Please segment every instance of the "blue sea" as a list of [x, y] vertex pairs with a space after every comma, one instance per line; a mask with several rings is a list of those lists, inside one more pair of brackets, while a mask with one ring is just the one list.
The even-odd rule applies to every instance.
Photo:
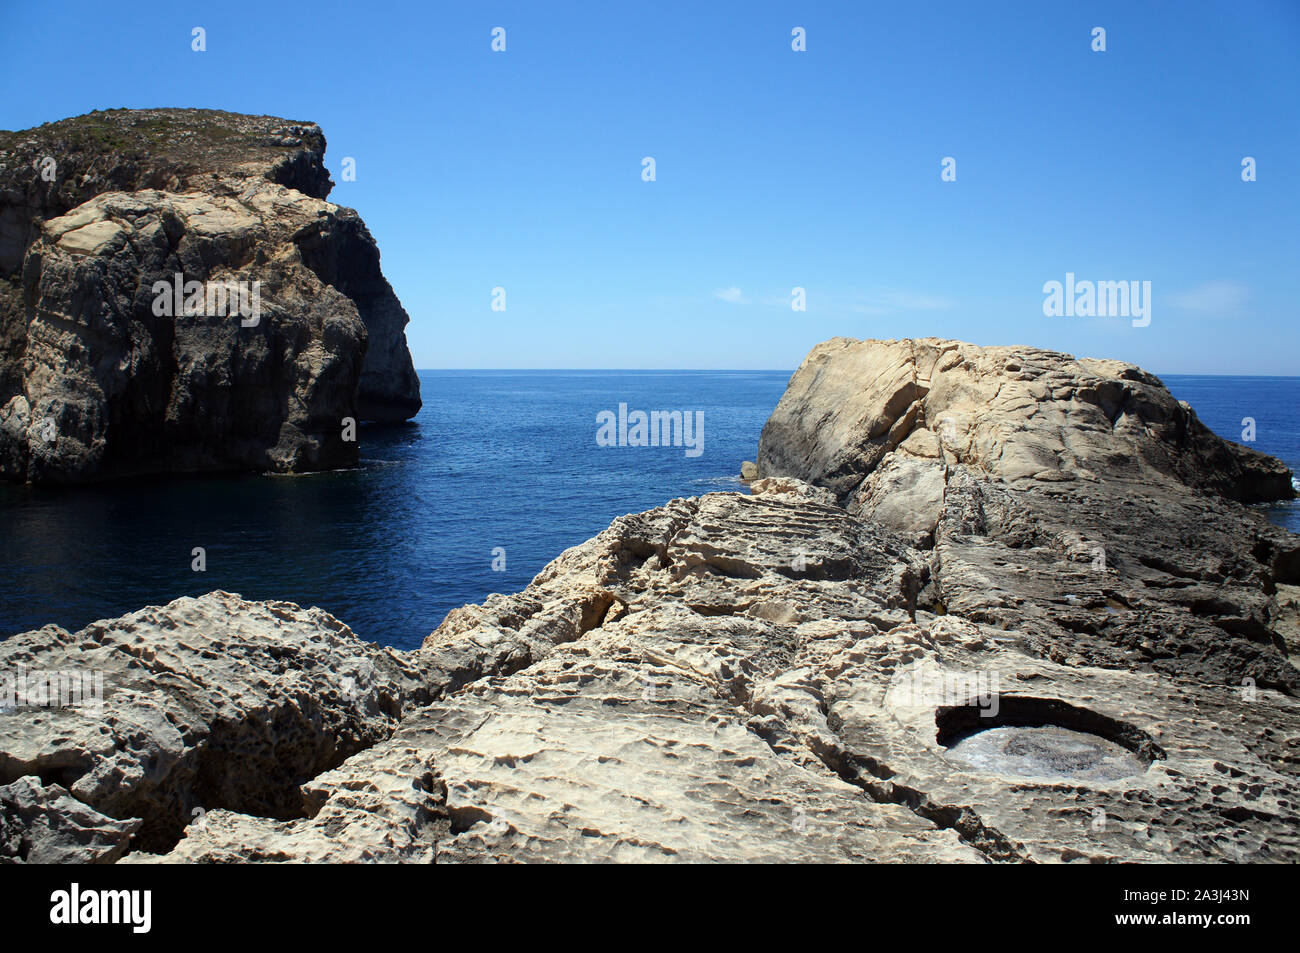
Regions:
[[[361, 467], [323, 474], [141, 480], [70, 489], [0, 485], [0, 637], [53, 622], [70, 629], [147, 606], [220, 588], [258, 599], [279, 599], [326, 608], [366, 639], [402, 648], [415, 647], [454, 606], [482, 601], [489, 593], [518, 591], [560, 551], [592, 537], [619, 515], [651, 508], [672, 498], [737, 488], [740, 462], [754, 458], [760, 431], [784, 390], [790, 372], [426, 371], [420, 374], [424, 407], [416, 419], [405, 426], [361, 429]], [[1300, 378], [1165, 377], [1175, 395], [1188, 401], [1212, 430], [1240, 442], [1243, 416], [1256, 419], [1256, 446], [1300, 470]], [[624, 403], [632, 410], [703, 411], [703, 453], [692, 458], [683, 447], [603, 447], [596, 445], [596, 415]], [[1300, 531], [1300, 509], [1290, 503], [1267, 508], [1270, 519]], [[192, 570], [194, 547], [205, 549], [206, 571]]]

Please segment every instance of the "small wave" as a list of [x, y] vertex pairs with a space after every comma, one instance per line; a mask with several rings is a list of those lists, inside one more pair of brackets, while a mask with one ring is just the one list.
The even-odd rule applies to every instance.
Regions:
[[692, 486], [738, 488], [744, 485], [743, 481], [737, 476], [725, 476], [723, 477], [718, 477], [698, 479], [690, 481]]

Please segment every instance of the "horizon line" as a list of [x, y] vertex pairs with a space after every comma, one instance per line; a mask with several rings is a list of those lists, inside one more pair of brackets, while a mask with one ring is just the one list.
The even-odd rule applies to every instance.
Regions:
[[[415, 372], [550, 372], [554, 373], [591, 372], [611, 373], [616, 372], [675, 373], [793, 373], [798, 369], [764, 368], [680, 368], [664, 367], [660, 368], [620, 367], [568, 367], [562, 368], [540, 367], [416, 367]], [[1223, 373], [1185, 372], [1167, 372], [1147, 371], [1158, 377], [1204, 377], [1300, 380], [1300, 375]]]

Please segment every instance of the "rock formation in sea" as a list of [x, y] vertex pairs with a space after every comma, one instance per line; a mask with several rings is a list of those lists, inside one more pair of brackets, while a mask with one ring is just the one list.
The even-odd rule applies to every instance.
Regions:
[[601, 535], [558, 556], [524, 591], [453, 610], [415, 652], [367, 645], [324, 611], [215, 592], [67, 632], [53, 625], [0, 642], [0, 673], [82, 671], [103, 673], [103, 708], [28, 706], [0, 712], [0, 858], [141, 863], [189, 861], [691, 861], [1148, 862], [1300, 860], [1300, 672], [1295, 668], [1300, 540], [1240, 501], [1290, 497], [1290, 474], [1277, 461], [1216, 438], [1152, 376], [1131, 366], [1026, 348], [982, 348], [950, 341], [836, 341], [817, 347], [796, 373], [764, 432], [748, 492], [709, 493], [616, 519]]
[[358, 446], [344, 419], [395, 422], [411, 418], [420, 408], [419, 386], [405, 340], [406, 313], [380, 270], [378, 247], [355, 211], [325, 201], [333, 185], [323, 162], [325, 138], [315, 124], [197, 109], [105, 110], [19, 132], [0, 132], [0, 476], [13, 480], [73, 483], [142, 473], [217, 470], [301, 471], [355, 464]]

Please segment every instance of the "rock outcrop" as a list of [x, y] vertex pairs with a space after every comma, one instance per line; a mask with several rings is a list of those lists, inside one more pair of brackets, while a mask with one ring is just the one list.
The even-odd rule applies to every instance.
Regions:
[[757, 465], [760, 475], [795, 475], [831, 489], [855, 511], [869, 508], [873, 487], [862, 483], [896, 452], [891, 464], [904, 467], [910, 460], [966, 467], [1016, 487], [1039, 487], [1056, 483], [1191, 487], [1247, 503], [1293, 498], [1291, 474], [1278, 460], [1216, 437], [1184, 402], [1177, 402], [1157, 378], [1133, 365], [1111, 360], [1083, 359], [1030, 347], [984, 347], [934, 338], [883, 341], [836, 338], [817, 346], [800, 365], [761, 436]]
[[836, 339], [817, 346], [798, 369], [761, 436], [757, 466], [762, 474], [793, 476], [827, 488], [848, 511], [892, 528], [931, 553], [933, 600], [951, 613], [1016, 630], [1042, 654], [1060, 661], [1080, 657], [1116, 667], [1144, 664], [1163, 671], [1239, 685], [1243, 678], [1293, 692], [1300, 684], [1278, 629], [1288, 612], [1278, 600], [1278, 587], [1300, 583], [1300, 540], [1238, 503], [1294, 498], [1291, 473], [1276, 459], [1216, 437], [1151, 374], [1121, 362], [1080, 359], [1028, 347], [982, 347], [945, 340], [860, 341]]
[[298, 786], [389, 735], [408, 709], [431, 700], [421, 659], [363, 642], [329, 614], [284, 603], [253, 603], [216, 591], [199, 599], [183, 598], [163, 609], [149, 608], [71, 634], [53, 625], [0, 642], [4, 675], [25, 689], [26, 701], [0, 713], [0, 784], [14, 785], [35, 779], [60, 788], [85, 805], [112, 818], [142, 819], [133, 845], [142, 849], [163, 849], [175, 843], [185, 826], [208, 810], [227, 808], [268, 817], [293, 817], [302, 809]]
[[119, 821], [98, 812], [56, 784], [45, 785], [36, 776], [26, 775], [14, 782], [0, 787], [0, 861], [40, 864], [53, 863], [114, 863], [124, 855], [143, 822], [138, 819]]
[[[797, 861], [1030, 862], [1300, 861], [1300, 705], [1295, 657], [1297, 539], [1230, 497], [1266, 493], [1281, 465], [1212, 438], [1146, 374], [1128, 410], [1109, 419], [1138, 460], [1103, 466], [1104, 439], [1092, 443], [1091, 402], [1065, 399], [1026, 415], [1001, 384], [965, 442], [925, 411], [963, 406], [957, 398], [913, 406], [945, 388], [942, 371], [910, 379], [908, 343], [832, 344], [797, 374], [765, 434], [750, 493], [711, 493], [620, 518], [599, 536], [558, 556], [524, 591], [454, 610], [415, 652], [369, 647], [326, 613], [217, 593], [97, 624], [75, 635], [50, 627], [0, 643], [0, 668], [104, 670], [104, 712], [93, 722], [54, 707], [0, 711], [0, 857], [171, 862]], [[967, 394], [992, 386], [976, 368], [996, 350], [918, 341], [914, 346], [964, 354]], [[1070, 358], [1018, 348], [1017, 364], [1065, 375]], [[1249, 493], [1202, 469], [1218, 461], [1259, 484]], [[875, 366], [854, 391], [837, 355]], [[1181, 439], [1142, 406], [1185, 414]], [[924, 522], [888, 497], [933, 501]], [[910, 402], [886, 396], [885, 378], [905, 380]], [[851, 426], [820, 409], [838, 399]], [[72, 815], [62, 826], [40, 820], [60, 808]], [[893, 430], [899, 438], [881, 453], [872, 441]], [[1063, 451], [1036, 458], [1058, 435]]]
[[406, 314], [380, 270], [378, 248], [356, 213], [325, 201], [332, 184], [323, 164], [325, 140], [315, 125], [204, 110], [113, 110], [0, 136], [0, 476], [27, 481], [80, 482], [140, 473], [240, 469], [295, 471], [354, 465], [358, 448], [344, 419], [391, 422], [409, 419], [420, 408], [419, 388], [405, 340]]

